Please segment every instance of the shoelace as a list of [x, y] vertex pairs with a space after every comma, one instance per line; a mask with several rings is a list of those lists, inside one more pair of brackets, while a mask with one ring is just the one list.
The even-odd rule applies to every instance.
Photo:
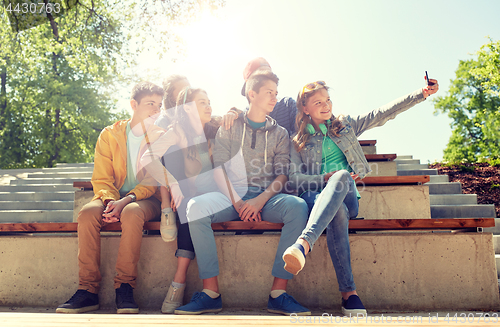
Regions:
[[126, 286], [122, 288], [123, 292], [122, 297], [123, 302], [132, 303], [134, 302], [133, 295], [133, 291], [132, 287], [126, 287]]
[[86, 297], [86, 291], [82, 290], [78, 290], [71, 298], [68, 302], [76, 302], [82, 298]]
[[282, 302], [286, 302], [286, 306], [290, 305], [291, 304], [299, 304], [292, 296], [286, 293], [285, 292], [284, 301]]
[[202, 294], [201, 292], [196, 292], [193, 296], [192, 301], [195, 302], [201, 298]]

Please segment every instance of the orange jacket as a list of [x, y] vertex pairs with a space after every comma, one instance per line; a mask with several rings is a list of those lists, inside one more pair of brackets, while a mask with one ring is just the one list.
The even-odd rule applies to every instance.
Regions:
[[[107, 200], [116, 200], [120, 199], [119, 189], [123, 186], [127, 173], [127, 141], [126, 130], [127, 124], [131, 119], [119, 121], [103, 129], [97, 141], [94, 159], [94, 168], [91, 181], [93, 186], [94, 196], [92, 200], [101, 199], [105, 204]], [[137, 174], [139, 184], [127, 194], [134, 193], [138, 200], [146, 199], [154, 195], [160, 200], [161, 198], [157, 182], [148, 174], [144, 170], [140, 170]], [[152, 124], [148, 129], [147, 134], [150, 143], [154, 142], [164, 133], [163, 129]], [[144, 139], [141, 144], [140, 154], [144, 153], [149, 146]]]

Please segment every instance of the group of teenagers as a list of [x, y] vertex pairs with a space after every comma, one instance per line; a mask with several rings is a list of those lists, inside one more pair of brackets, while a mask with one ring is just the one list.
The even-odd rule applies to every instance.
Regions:
[[[325, 229], [328, 249], [338, 281], [343, 315], [367, 314], [356, 290], [351, 265], [348, 231], [349, 220], [357, 217], [359, 196], [355, 181], [363, 178], [371, 171], [357, 138], [365, 131], [384, 124], [438, 91], [438, 82], [431, 79], [426, 86], [366, 114], [353, 117], [333, 114], [329, 88], [323, 80], [309, 83], [301, 87], [296, 101], [288, 96], [278, 100], [278, 78], [265, 58], [255, 58], [245, 66], [242, 94], [250, 103], [246, 110], [231, 109], [224, 117], [214, 117], [207, 93], [202, 89], [191, 87], [186, 77], [179, 75], [168, 76], [161, 87], [149, 82], [141, 82], [133, 88], [130, 102], [133, 113], [131, 119], [119, 121], [103, 129], [96, 144], [92, 179], [94, 198], [78, 213], [78, 249], [79, 283], [77, 292], [55, 311], [62, 313], [81, 313], [99, 309], [100, 259], [100, 231], [105, 224], [120, 221], [122, 230], [114, 279], [117, 313], [139, 313], [139, 308], [133, 297], [133, 290], [136, 286], [144, 222], [159, 218], [161, 237], [167, 242], [177, 240], [177, 269], [161, 308], [162, 313], [197, 314], [222, 311], [222, 300], [218, 284], [219, 267], [216, 244], [211, 224], [236, 220], [284, 223], [272, 269], [273, 282], [268, 300], [268, 312], [283, 314], [311, 315], [310, 311], [286, 292], [288, 281], [303, 269], [307, 255]], [[182, 305], [189, 263], [196, 258], [204, 289], [195, 293], [187, 304]], [[290, 185], [298, 195], [283, 193], [285, 185]]]

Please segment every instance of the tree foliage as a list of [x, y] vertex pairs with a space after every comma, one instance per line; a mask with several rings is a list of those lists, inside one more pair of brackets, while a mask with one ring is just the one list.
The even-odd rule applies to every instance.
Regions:
[[444, 153], [444, 160], [452, 163], [463, 162], [475, 162], [487, 159], [500, 158], [500, 149], [498, 145], [500, 141], [500, 97], [490, 90], [498, 91], [498, 86], [487, 87], [491, 79], [475, 72], [483, 72], [491, 66], [490, 58], [481, 55], [476, 59], [460, 61], [456, 74], [456, 78], [451, 81], [450, 88], [446, 95], [437, 97], [434, 101], [435, 107], [437, 112], [447, 113], [451, 120], [452, 133]]
[[22, 167], [52, 167], [57, 162], [89, 161], [93, 154], [93, 146], [101, 129], [117, 117], [111, 113], [114, 103], [109, 91], [105, 89], [113, 79], [120, 75], [114, 55], [122, 49], [123, 39], [119, 23], [102, 8], [97, 8], [93, 11], [84, 9], [83, 5], [54, 20], [17, 33], [11, 30], [4, 14], [1, 18], [0, 42], [6, 45], [0, 52], [2, 75], [2, 99], [0, 129], [1, 136], [0, 153], [0, 164], [1, 168]]
[[[41, 167], [52, 167], [59, 162], [92, 162], [95, 144], [102, 128], [129, 115], [116, 110], [117, 99], [113, 96], [124, 81], [139, 80], [132, 69], [128, 69], [136, 64], [136, 51], [145, 48], [147, 40], [152, 38], [163, 45], [163, 51], [167, 52], [176, 39], [167, 30], [156, 35], [152, 24], [155, 19], [186, 19], [198, 10], [201, 4], [208, 4], [210, 8], [224, 5], [220, 0], [166, 0], [110, 1], [73, 0], [75, 6], [58, 17], [47, 16], [46, 23], [17, 32], [12, 29], [5, 10], [0, 8], [0, 168]], [[136, 39], [136, 48], [130, 46], [130, 41]]]

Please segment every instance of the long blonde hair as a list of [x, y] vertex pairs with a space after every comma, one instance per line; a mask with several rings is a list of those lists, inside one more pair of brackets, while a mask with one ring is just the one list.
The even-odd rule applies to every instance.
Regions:
[[[188, 147], [188, 153], [187, 157], [193, 160], [196, 156], [196, 148], [194, 143], [194, 139], [196, 136], [192, 127], [191, 129], [191, 123], [185, 110], [185, 104], [194, 101], [195, 96], [199, 93], [202, 92], [206, 94], [206, 91], [200, 88], [195, 88], [187, 87], [179, 92], [176, 104], [176, 110], [173, 119], [172, 128], [181, 129], [186, 137]], [[210, 121], [205, 124], [204, 129], [205, 136], [208, 142], [210, 139], [214, 139], [218, 129], [222, 123], [222, 119], [219, 117], [213, 117]]]
[[[311, 117], [304, 113], [304, 107], [306, 106], [308, 99], [321, 89], [329, 90], [329, 87], [323, 82], [321, 85], [316, 82], [307, 85], [314, 85], [314, 89], [306, 89], [306, 86], [299, 92], [296, 103], [298, 108], [296, 119], [297, 134], [295, 136], [292, 141], [297, 152], [301, 151], [312, 135], [307, 130], [308, 124], [314, 125], [313, 124]], [[328, 129], [327, 134], [331, 134], [339, 137], [338, 133], [343, 127], [339, 117], [336, 117], [332, 114], [329, 125], [327, 125]]]

